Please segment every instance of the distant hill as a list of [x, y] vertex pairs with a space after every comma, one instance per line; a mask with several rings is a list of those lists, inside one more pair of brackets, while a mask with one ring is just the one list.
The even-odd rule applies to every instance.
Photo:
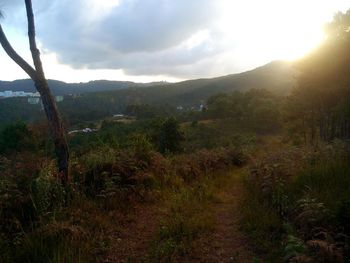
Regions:
[[[161, 85], [165, 85], [168, 83], [164, 82], [142, 83], [138, 83], [127, 81], [114, 81], [100, 80], [92, 81], [85, 83], [66, 83], [61, 81], [53, 80], [48, 80], [50, 86], [54, 95], [84, 94], [85, 93], [104, 91], [109, 91], [122, 89], [132, 87], [144, 87]], [[35, 88], [32, 80], [28, 79], [22, 79], [24, 80], [6, 81], [0, 81], [0, 91], [4, 91], [9, 90], [16, 91], [35, 92]]]
[[173, 99], [177, 101], [178, 103], [185, 102], [204, 100], [213, 95], [220, 93], [227, 93], [235, 91], [246, 91], [252, 89], [265, 89], [280, 95], [287, 95], [296, 83], [295, 77], [296, 73], [290, 62], [280, 61], [276, 61], [247, 72], [209, 79], [192, 80], [174, 84], [168, 86], [167, 89], [173, 89], [175, 94]]
[[[128, 88], [140, 88], [149, 87], [157, 90], [157, 92], [166, 87], [168, 95], [178, 97], [179, 102], [185, 99], [186, 101], [194, 99], [204, 99], [211, 95], [222, 92], [230, 92], [236, 90], [247, 90], [253, 88], [263, 88], [279, 94], [287, 94], [294, 83], [294, 77], [295, 73], [292, 67], [291, 63], [283, 61], [276, 61], [250, 71], [215, 78], [190, 80], [171, 84], [166, 82], [138, 83], [127, 81], [116, 81], [98, 80], [85, 83], [67, 83], [55, 80], [48, 80], [50, 86], [54, 95], [82, 94], [94, 92], [115, 91]], [[8, 90], [17, 91], [33, 92], [36, 90], [31, 79], [24, 79], [23, 80], [7, 81], [0, 81], [0, 91], [4, 91]]]
[[[198, 106], [204, 102], [211, 96], [220, 93], [229, 93], [235, 91], [246, 91], [252, 89], [266, 89], [280, 95], [287, 95], [296, 83], [295, 77], [296, 73], [291, 63], [280, 61], [276, 61], [250, 71], [238, 74], [234, 74], [216, 78], [191, 80], [175, 83], [154, 83], [144, 84], [129, 82], [107, 81], [92, 81], [87, 83], [69, 84], [63, 82], [50, 80], [50, 84], [54, 94], [58, 95], [73, 94], [81, 93], [81, 96], [66, 96], [63, 102], [57, 103], [65, 119], [71, 123], [77, 123], [80, 121], [96, 120], [119, 113], [124, 112], [127, 106], [133, 104], [167, 105], [175, 107], [181, 105], [184, 109]], [[44, 117], [42, 110], [40, 105], [28, 105], [26, 98], [0, 99], [0, 125], [19, 119], [27, 121], [33, 121]], [[0, 82], [0, 90], [13, 90], [34, 91], [31, 80], [18, 80], [11, 82]]]
[[126, 90], [122, 90], [91, 94], [96, 96], [108, 94], [108, 97], [124, 102], [128, 104], [135, 103], [152, 103], [159, 104], [182, 105], [186, 106], [190, 105], [199, 104], [211, 96], [220, 93], [227, 93], [235, 91], [246, 91], [252, 89], [265, 89], [279, 95], [287, 95], [296, 84], [295, 74], [297, 74], [290, 62], [280, 61], [275, 61], [268, 64], [250, 71], [215, 78], [190, 80], [171, 84], [154, 86], [146, 89], [131, 88]]

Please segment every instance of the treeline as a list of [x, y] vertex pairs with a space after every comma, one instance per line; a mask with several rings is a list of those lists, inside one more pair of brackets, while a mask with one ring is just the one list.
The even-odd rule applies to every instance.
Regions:
[[298, 84], [286, 99], [281, 108], [283, 123], [290, 139], [299, 146], [283, 144], [278, 151], [271, 149], [252, 166], [246, 182], [246, 195], [242, 204], [242, 225], [268, 262], [350, 262], [349, 238], [350, 234], [350, 193], [349, 189], [350, 177], [349, 157], [350, 153], [350, 76], [348, 72], [350, 67], [350, 10], [345, 13], [338, 13], [330, 24], [326, 28], [327, 38], [323, 44], [306, 57], [297, 62], [295, 66], [299, 69]]
[[350, 54], [349, 50], [350, 42], [350, 11], [336, 14], [333, 21], [326, 26], [326, 32], [327, 38], [324, 43], [304, 58], [293, 64], [297, 72], [296, 77], [297, 83], [288, 97], [279, 97], [264, 90], [252, 90], [245, 93], [236, 92], [229, 95], [223, 94], [211, 97], [207, 102], [207, 112], [201, 115], [208, 118], [221, 119], [230, 119], [238, 126], [251, 128], [257, 131], [275, 131], [282, 127], [285, 131], [286, 137], [296, 143], [316, 145], [320, 142], [330, 142], [336, 139], [345, 140], [350, 139], [350, 77], [349, 73], [350, 63]]
[[[192, 108], [198, 109], [209, 97], [219, 93], [229, 93], [236, 90], [242, 91], [246, 91], [252, 88], [265, 89], [281, 94], [287, 94], [294, 84], [293, 71], [289, 63], [281, 62], [274, 62], [254, 70], [248, 72], [211, 79], [200, 79], [171, 84], [157, 83], [153, 86], [123, 88], [118, 90], [91, 93], [66, 97], [58, 106], [67, 124], [71, 125], [75, 125], [81, 121], [86, 121], [97, 120], [105, 117], [124, 112], [129, 105], [150, 105], [159, 107], [161, 112], [164, 107], [176, 109], [178, 107], [188, 110]], [[0, 100], [0, 124], [8, 123], [18, 119], [25, 121], [36, 121], [43, 118], [44, 114], [40, 114], [41, 105], [29, 105], [26, 98], [16, 98]], [[93, 90], [100, 85], [104, 84], [108, 84], [108, 88], [113, 88], [114, 82], [105, 82], [98, 81], [86, 84], [86, 88]], [[55, 87], [61, 83], [52, 82], [52, 87], [55, 94]]]
[[333, 22], [328, 24], [326, 28], [327, 39], [320, 47], [297, 63], [296, 66], [300, 72], [298, 79], [298, 85], [292, 92], [288, 99], [288, 104], [286, 108], [287, 118], [290, 128], [303, 137], [304, 141], [315, 145], [319, 140], [326, 141], [331, 141], [336, 138], [343, 139], [350, 139], [350, 77], [349, 73], [350, 63], [350, 55], [349, 51], [350, 41], [350, 35], [349, 31], [350, 23], [350, 10], [346, 13], [338, 13], [335, 17]]
[[281, 128], [281, 113], [280, 111], [282, 98], [266, 90], [261, 90], [253, 89], [245, 93], [237, 91], [231, 94], [219, 94], [208, 99], [206, 109], [202, 113], [202, 118], [211, 119], [225, 119], [238, 128], [259, 132], [270, 132], [278, 130]]

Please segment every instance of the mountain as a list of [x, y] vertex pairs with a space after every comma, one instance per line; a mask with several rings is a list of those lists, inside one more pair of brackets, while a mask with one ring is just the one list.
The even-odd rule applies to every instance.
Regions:
[[[183, 99], [190, 102], [193, 99], [202, 100], [213, 94], [224, 92], [231, 92], [235, 90], [239, 90], [243, 91], [253, 88], [263, 88], [279, 94], [287, 94], [294, 83], [294, 77], [295, 73], [290, 62], [280, 61], [275, 61], [263, 66], [246, 72], [208, 79], [202, 79], [190, 80], [171, 84], [166, 82], [138, 83], [127, 81], [116, 81], [98, 80], [85, 83], [67, 83], [55, 80], [48, 80], [50, 86], [54, 95], [82, 94], [86, 93], [110, 91], [117, 91], [122, 89], [135, 88], [141, 88], [148, 87], [151, 94], [153, 90], [157, 93], [165, 91], [162, 89], [166, 88], [165, 94], [170, 97], [175, 96], [180, 103]], [[31, 79], [24, 79], [23, 80], [7, 81], [0, 81], [0, 91], [4, 91], [9, 90], [16, 91], [35, 92], [35, 88]]]
[[265, 89], [270, 91], [279, 95], [287, 95], [296, 84], [296, 80], [295, 78], [296, 72], [293, 68], [292, 63], [283, 61], [275, 61], [268, 64], [250, 71], [237, 74], [233, 74], [221, 77], [209, 79], [203, 79], [187, 81], [171, 85], [166, 89], [174, 89], [176, 94], [174, 99], [179, 102], [193, 100], [204, 100], [213, 95], [220, 93], [227, 93], [235, 91], [246, 91], [252, 89]]
[[[237, 74], [233, 74], [217, 78], [190, 80], [171, 84], [154, 86], [146, 89], [130, 88], [126, 90], [111, 91], [100, 93], [116, 100], [122, 101], [128, 104], [136, 103], [164, 104], [188, 106], [201, 103], [211, 96], [220, 93], [227, 93], [235, 91], [246, 91], [252, 89], [265, 89], [279, 95], [287, 95], [296, 84], [296, 77], [297, 73], [291, 62], [281, 61], [275, 61], [268, 64], [250, 71]], [[99, 94], [95, 93], [89, 96], [99, 96]]]
[[[236, 91], [247, 91], [251, 89], [265, 89], [280, 95], [287, 95], [296, 84], [295, 76], [297, 73], [294, 69], [292, 63], [281, 61], [276, 61], [250, 71], [238, 74], [234, 74], [216, 78], [191, 80], [175, 83], [154, 83], [144, 84], [129, 82], [105, 81], [92, 81], [87, 83], [69, 84], [62, 82], [50, 80], [50, 84], [54, 94], [82, 94], [79, 96], [65, 96], [64, 101], [57, 104], [66, 121], [75, 124], [81, 121], [97, 120], [117, 113], [124, 112], [128, 105], [143, 104], [148, 104], [154, 106], [168, 105], [174, 108], [178, 106], [185, 108], [197, 107], [204, 102], [211, 96], [220, 93], [228, 93]], [[0, 100], [0, 125], [20, 119], [27, 121], [34, 121], [44, 117], [43, 112], [40, 105], [29, 105], [26, 98], [11, 98]], [[33, 89], [29, 80], [20, 80], [11, 82], [0, 82], [0, 88], [7, 90], [15, 90], [32, 91]]]
[[[128, 81], [114, 81], [100, 80], [92, 81], [85, 83], [66, 83], [61, 81], [53, 80], [48, 80], [49, 85], [54, 95], [59, 95], [80, 94], [93, 92], [106, 91], [117, 90], [132, 87], [144, 87], [162, 85], [166, 85], [166, 82], [140, 83], [136, 83]], [[35, 92], [35, 88], [32, 79], [24, 79], [23, 80], [7, 81], [0, 81], [0, 92], [8, 90], [16, 91]]]

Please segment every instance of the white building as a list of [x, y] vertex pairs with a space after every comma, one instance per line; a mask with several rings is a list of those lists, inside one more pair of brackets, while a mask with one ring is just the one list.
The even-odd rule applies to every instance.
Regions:
[[19, 97], [40, 97], [40, 94], [37, 92], [32, 92], [16, 91], [2, 91], [4, 92], [0, 92], [0, 97], [4, 98]]
[[11, 91], [4, 91], [4, 97], [9, 98], [9, 97], [13, 97], [13, 92]]
[[39, 104], [40, 100], [40, 98], [38, 97], [29, 97], [28, 99], [28, 103], [34, 105]]
[[55, 96], [55, 101], [58, 102], [62, 102], [64, 99], [64, 97], [62, 96]]

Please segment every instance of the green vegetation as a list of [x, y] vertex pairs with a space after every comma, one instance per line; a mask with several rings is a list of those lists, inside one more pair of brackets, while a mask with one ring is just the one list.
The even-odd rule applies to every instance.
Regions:
[[[194, 198], [205, 198], [207, 190], [203, 188], [201, 193], [193, 189], [197, 183], [198, 190], [203, 186], [199, 182], [211, 173], [236, 165], [242, 165], [245, 161], [244, 155], [240, 150], [232, 148], [218, 148], [214, 150], [197, 149], [195, 153], [174, 154], [178, 149], [177, 142], [185, 139], [182, 135], [181, 128], [174, 118], [134, 122], [129, 124], [105, 122], [98, 133], [85, 135], [90, 139], [82, 142], [83, 135], [74, 136], [70, 139], [72, 155], [71, 180], [69, 187], [64, 188], [60, 183], [53, 158], [53, 151], [52, 147], [42, 151], [36, 150], [49, 143], [40, 137], [46, 128], [39, 126], [29, 127], [22, 123], [8, 126], [3, 129], [2, 140], [7, 139], [8, 131], [26, 131], [27, 137], [18, 132], [9, 133], [19, 139], [24, 138], [30, 139], [31, 147], [16, 148], [17, 152], [13, 156], [10, 151], [5, 157], [1, 157], [0, 167], [2, 176], [0, 181], [1, 223], [1, 262], [91, 262], [102, 261], [113, 244], [109, 233], [121, 231], [123, 222], [116, 224], [114, 217], [127, 217], [134, 202], [141, 202], [153, 195], [159, 195], [163, 201], [170, 197], [170, 212], [179, 209], [182, 203], [191, 199], [186, 199], [190, 194]], [[188, 215], [194, 215], [193, 221], [184, 232], [180, 232], [179, 240], [175, 241], [176, 253], [180, 253], [179, 247], [183, 245], [185, 250], [206, 225], [201, 219], [196, 218], [195, 208], [188, 204]], [[176, 229], [163, 229], [159, 235], [170, 239]], [[155, 251], [154, 257], [164, 257], [163, 252]], [[154, 150], [166, 150], [165, 157]], [[181, 238], [182, 233], [190, 236]], [[166, 147], [158, 148], [165, 142]], [[179, 216], [183, 222], [187, 218]], [[204, 224], [201, 228], [197, 223]], [[172, 194], [173, 189], [176, 193]]]
[[299, 84], [287, 99], [283, 108], [286, 131], [285, 144], [277, 147], [281, 150], [272, 149], [262, 157], [258, 155], [256, 163], [246, 181], [246, 193], [242, 205], [243, 211], [242, 226], [253, 239], [256, 247], [269, 261], [277, 262], [282, 258], [288, 262], [350, 262], [349, 241], [349, 200], [350, 194], [349, 131], [349, 77], [345, 72], [349, 67], [349, 54], [347, 48], [350, 40], [349, 27], [350, 10], [344, 14], [340, 13], [336, 15], [334, 21], [327, 26], [328, 39], [325, 43], [308, 56], [296, 64], [300, 69]]
[[185, 184], [181, 184], [175, 192], [171, 192], [165, 196], [166, 208], [168, 212], [167, 216], [160, 224], [151, 252], [151, 257], [153, 261], [163, 261], [172, 262], [181, 257], [189, 253], [194, 245], [194, 241], [201, 235], [208, 233], [213, 229], [215, 222], [210, 206], [213, 196], [212, 190], [210, 188], [212, 183], [212, 179], [205, 178], [207, 182], [200, 181], [190, 185]]
[[[2, 100], [0, 104], [0, 118], [4, 119], [0, 132], [0, 262], [114, 262], [121, 258], [127, 262], [185, 262], [191, 260], [217, 262], [248, 260], [255, 262], [350, 262], [350, 161], [350, 129], [349, 62], [349, 12], [338, 15], [328, 27], [328, 40], [311, 54], [294, 64], [299, 72], [296, 86], [289, 95], [274, 92], [278, 85], [287, 82], [272, 80], [257, 84], [275, 72], [281, 65], [274, 64], [240, 75], [162, 86], [124, 89], [67, 98], [60, 106], [68, 126], [73, 130], [89, 127], [95, 130], [76, 131], [68, 135], [71, 156], [70, 181], [67, 186], [62, 186], [54, 159], [54, 148], [46, 125], [37, 121], [35, 114], [42, 114], [40, 106], [24, 105], [25, 113], [17, 105], [22, 99]], [[111, 115], [124, 112], [125, 117]], [[12, 111], [12, 116], [6, 116], [6, 111]]]
[[1, 132], [0, 151], [2, 153], [10, 151], [18, 151], [22, 149], [22, 148], [29, 147], [30, 145], [31, 134], [25, 123], [21, 122], [19, 122], [14, 124], [6, 126]]
[[[169, 84], [140, 87], [131, 85], [127, 88], [118, 89], [120, 84], [93, 82], [86, 84], [86, 91], [94, 90], [91, 86], [97, 86], [102, 84], [106, 87], [103, 92], [93, 92], [89, 93], [77, 92], [82, 94], [78, 96], [66, 96], [63, 102], [58, 103], [59, 110], [62, 113], [68, 127], [76, 125], [84, 121], [95, 121], [120, 113], [124, 113], [134, 115], [141, 118], [160, 116], [165, 117], [169, 115], [177, 113], [176, 107], [182, 106], [185, 111], [190, 111], [192, 108], [198, 110], [200, 105], [210, 97], [220, 93], [229, 93], [235, 91], [245, 92], [252, 88], [261, 89], [265, 89], [275, 94], [282, 95], [288, 94], [291, 89], [295, 84], [294, 71], [290, 63], [278, 61], [248, 72], [211, 79], [203, 79], [187, 81], [173, 84]], [[13, 98], [9, 99], [0, 100], [0, 123], [11, 123], [13, 120], [20, 119], [31, 122], [41, 120], [44, 116], [40, 105], [29, 105], [26, 98]], [[67, 86], [54, 81], [49, 83], [53, 86], [53, 92], [57, 91], [61, 95], [61, 89]], [[77, 84], [73, 84], [72, 89], [79, 91], [82, 85]], [[20, 83], [21, 88], [24, 85]]]
[[[269, 154], [263, 161], [255, 166], [247, 182], [247, 189], [246, 196], [242, 204], [243, 210], [243, 218], [242, 223], [247, 232], [253, 237], [261, 253], [266, 253], [276, 261], [282, 254], [289, 259], [302, 257], [312, 262], [323, 259], [327, 262], [341, 262], [349, 257], [348, 245], [346, 237], [350, 234], [348, 225], [349, 217], [348, 207], [350, 194], [348, 185], [350, 181], [349, 149], [341, 147], [338, 142], [331, 145], [323, 146], [316, 151], [306, 148], [295, 148], [289, 147], [285, 150], [274, 155]], [[284, 253], [280, 244], [285, 244]], [[293, 254], [290, 246], [294, 247]], [[275, 252], [270, 248], [275, 248]]]

